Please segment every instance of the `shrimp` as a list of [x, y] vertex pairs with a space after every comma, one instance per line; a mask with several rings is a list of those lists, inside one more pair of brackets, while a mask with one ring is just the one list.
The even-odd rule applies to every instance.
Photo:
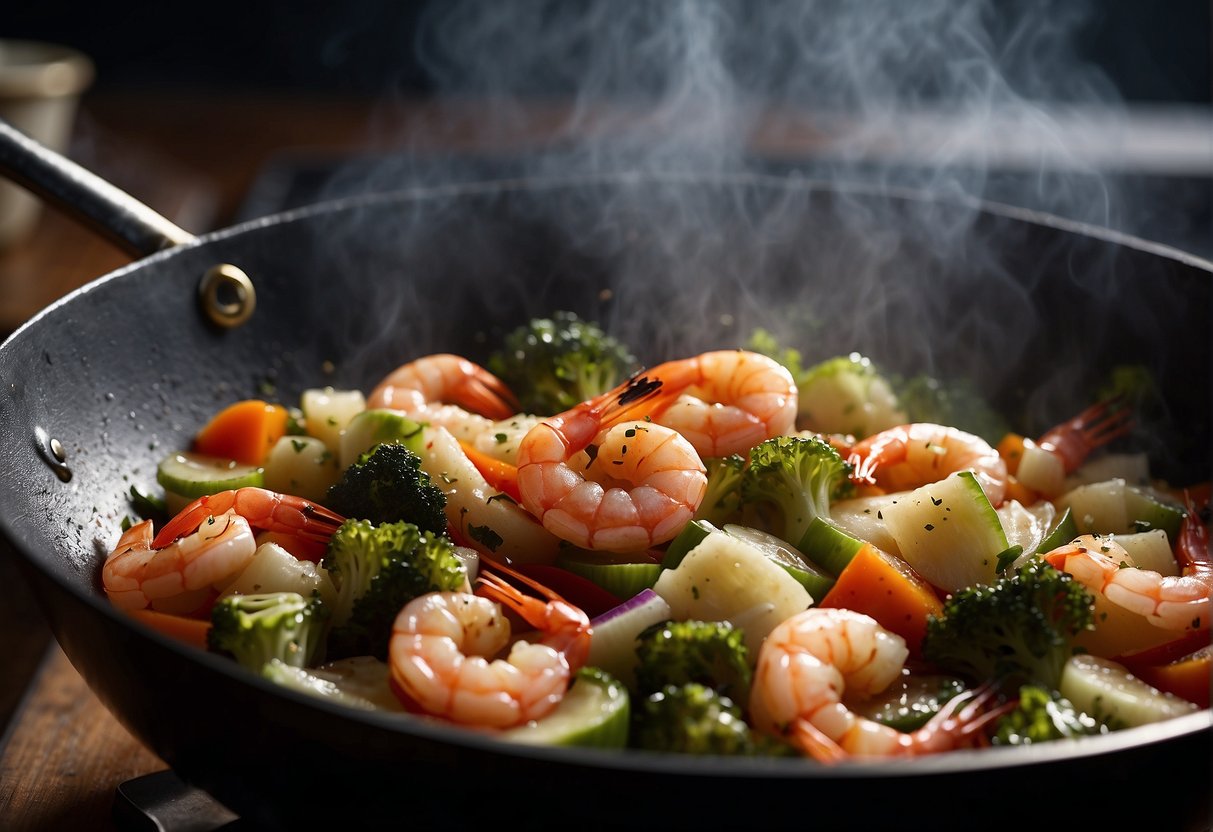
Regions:
[[750, 696], [750, 713], [757, 728], [787, 739], [797, 748], [823, 762], [836, 762], [850, 756], [877, 757], [916, 756], [975, 745], [983, 741], [982, 729], [1005, 711], [1006, 707], [984, 710], [993, 695], [992, 688], [954, 698], [922, 728], [907, 734], [854, 713], [842, 701], [843, 694], [862, 699], [882, 691], [900, 675], [908, 653], [904, 640], [864, 614], [841, 608], [810, 608], [784, 621], [767, 636], [760, 649]]
[[868, 437], [853, 445], [847, 458], [853, 467], [852, 478], [853, 482], [875, 484], [889, 491], [907, 490], [941, 480], [953, 473], [963, 470], [972, 471], [993, 506], [1003, 503], [1008, 488], [1008, 474], [1005, 462], [994, 448], [979, 437], [952, 427], [929, 423], [914, 423], [894, 427]]
[[123, 534], [102, 567], [102, 582], [107, 595], [116, 606], [126, 609], [142, 609], [150, 606], [168, 612], [188, 613], [200, 608], [211, 598], [213, 585], [235, 578], [253, 557], [257, 546], [248, 521], [231, 510], [204, 521], [194, 532], [163, 547], [154, 547], [152, 537], [152, 520], [144, 521], [131, 527]]
[[255, 487], [245, 487], [204, 496], [189, 504], [163, 527], [152, 543], [152, 548], [163, 548], [182, 536], [192, 533], [210, 518], [232, 511], [246, 520], [251, 527], [263, 531], [274, 532], [308, 541], [326, 543], [346, 518], [304, 498]]
[[[1211, 593], [1213, 586], [1213, 571], [1210, 567], [1207, 544], [1201, 556], [1190, 548], [1180, 557], [1185, 560], [1181, 575], [1164, 577], [1157, 572], [1136, 567], [1130, 555], [1113, 537], [1086, 534], [1045, 554], [1044, 559], [1053, 566], [1070, 574], [1087, 588], [1117, 606], [1139, 615], [1156, 627], [1169, 631], [1198, 631], [1210, 627]], [[1183, 523], [1201, 523], [1194, 513], [1190, 513]], [[1201, 533], [1188, 530], [1188, 534], [1198, 538]]]
[[[543, 421], [526, 434], [518, 450], [518, 489], [523, 507], [534, 515], [553, 534], [583, 548], [622, 551], [639, 550], [672, 539], [693, 516], [707, 489], [706, 469], [694, 447], [675, 430], [647, 421], [631, 421], [661, 388], [661, 381], [636, 378], [597, 398]], [[659, 396], [654, 406], [663, 404]]]
[[662, 382], [667, 391], [677, 391], [684, 394], [654, 418], [657, 423], [674, 429], [688, 439], [702, 458], [718, 457], [747, 452], [762, 440], [792, 433], [798, 407], [798, 390], [790, 373], [783, 365], [764, 355], [743, 350], [722, 350], [703, 353], [695, 357], [667, 362], [652, 369], [647, 375]]
[[1054, 455], [1061, 461], [1066, 474], [1073, 473], [1085, 461], [1092, 451], [1128, 433], [1132, 428], [1132, 413], [1124, 404], [1123, 397], [1113, 397], [1090, 407], [1075, 417], [1052, 428], [1035, 441], [1038, 446]]
[[451, 354], [436, 354], [423, 357], [403, 365], [386, 376], [373, 390], [368, 398], [367, 408], [387, 408], [401, 411], [418, 420], [447, 428], [459, 439], [470, 441], [493, 428], [493, 420], [504, 420], [518, 411], [518, 402], [504, 382], [484, 368], [467, 359]]
[[[428, 593], [408, 603], [396, 617], [389, 645], [390, 678], [399, 698], [411, 708], [464, 725], [498, 729], [514, 727], [545, 716], [564, 698], [574, 673], [586, 664], [592, 632], [588, 615], [542, 585], [494, 563], [492, 568], [510, 575], [544, 594], [546, 601], [525, 595], [494, 572], [482, 573], [477, 580], [481, 595], [456, 592]], [[542, 633], [539, 642], [516, 641], [505, 658], [492, 659], [510, 643], [510, 626], [499, 605], [506, 605]]]
[[305, 541], [327, 541], [344, 519], [330, 511], [300, 498], [251, 487], [204, 496], [187, 506], [154, 536], [150, 520], [137, 524], [124, 533], [102, 567], [102, 586], [116, 606], [141, 609], [150, 605], [163, 611], [190, 612], [204, 604], [213, 589], [229, 583], [251, 560], [256, 550], [254, 528], [279, 533]]

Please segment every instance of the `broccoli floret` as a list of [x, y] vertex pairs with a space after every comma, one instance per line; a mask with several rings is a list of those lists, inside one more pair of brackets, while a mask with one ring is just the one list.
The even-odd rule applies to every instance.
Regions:
[[797, 383], [799, 395], [798, 416], [802, 425], [811, 430], [826, 434], [848, 434], [862, 438], [908, 421], [889, 383], [869, 359], [856, 352], [823, 361], [805, 371]]
[[829, 443], [817, 437], [780, 436], [757, 444], [750, 452], [750, 462], [742, 481], [743, 500], [749, 503], [766, 503], [778, 509], [781, 515], [780, 523], [770, 530], [792, 545], [803, 549], [803, 537], [813, 519], [819, 516], [829, 520], [829, 501], [847, 492], [852, 487], [848, 477], [851, 467]]
[[1065, 661], [1075, 652], [1071, 642], [1079, 632], [1092, 628], [1094, 599], [1082, 585], [1044, 561], [1034, 558], [1009, 575], [999, 578], [992, 586], [978, 585], [955, 592], [945, 601], [941, 617], [930, 616], [922, 647], [924, 658], [950, 671], [980, 682], [995, 680], [1007, 685], [1035, 684], [1056, 690]]
[[704, 461], [707, 472], [707, 488], [693, 519], [705, 520], [718, 527], [730, 520], [739, 510], [742, 502], [741, 485], [747, 459], [737, 454], [728, 456], [709, 458]]
[[340, 479], [328, 489], [324, 505], [347, 518], [367, 520], [376, 525], [403, 521], [414, 524], [422, 530], [437, 533], [445, 532], [447, 523], [445, 513], [446, 495], [421, 468], [421, 459], [416, 453], [397, 443], [382, 443], [364, 453], [344, 471]]
[[671, 620], [650, 626], [637, 635], [637, 664], [636, 671], [637, 689], [642, 695], [658, 691], [670, 685], [677, 686], [692, 682], [708, 686], [737, 701], [747, 701], [752, 674], [742, 631], [726, 621]]
[[764, 355], [775, 360], [785, 367], [791, 374], [798, 387], [804, 378], [806, 371], [803, 366], [801, 353], [796, 349], [783, 347], [772, 333], [762, 328], [757, 328], [752, 333], [747, 343], [747, 349]]
[[312, 663], [324, 641], [324, 631], [330, 612], [315, 594], [310, 600], [293, 591], [230, 596], [220, 600], [212, 609], [212, 625], [208, 633], [208, 646], [211, 651], [233, 657], [240, 664], [259, 674], [268, 662], [275, 659], [294, 667], [303, 667]]
[[395, 616], [406, 603], [427, 592], [457, 590], [465, 583], [465, 571], [449, 539], [404, 522], [376, 525], [364, 520], [347, 520], [333, 536], [322, 562], [338, 591], [327, 648], [330, 659], [367, 654], [384, 660]]
[[968, 382], [956, 381], [945, 383], [934, 377], [923, 375], [893, 381], [893, 387], [909, 422], [924, 422], [949, 425], [981, 437], [991, 444], [996, 444], [1009, 432], [1010, 426], [1005, 416], [994, 409], [984, 397]]
[[691, 682], [681, 685], [669, 685], [642, 700], [634, 718], [631, 735], [631, 745], [645, 750], [688, 754], [751, 755], [755, 753], [757, 745], [739, 707], [728, 697], [707, 686]]
[[636, 360], [623, 344], [593, 323], [584, 321], [572, 312], [558, 311], [549, 318], [536, 318], [504, 337], [502, 349], [490, 356], [487, 367], [513, 389], [524, 412], [544, 414], [559, 413], [616, 387], [638, 369]]
[[996, 745], [1024, 745], [1063, 739], [1107, 733], [1110, 728], [1093, 717], [1078, 711], [1072, 703], [1058, 692], [1034, 685], [1026, 685], [1020, 688], [1018, 706], [1003, 716], [996, 724], [991, 742]]

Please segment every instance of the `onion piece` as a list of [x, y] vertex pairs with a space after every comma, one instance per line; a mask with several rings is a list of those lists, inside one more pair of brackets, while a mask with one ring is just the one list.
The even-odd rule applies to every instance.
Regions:
[[591, 620], [592, 636], [587, 665], [605, 670], [630, 688], [634, 687], [634, 672], [636, 664], [636, 636], [647, 627], [671, 619], [671, 607], [662, 597], [650, 589], [645, 589], [629, 600]]

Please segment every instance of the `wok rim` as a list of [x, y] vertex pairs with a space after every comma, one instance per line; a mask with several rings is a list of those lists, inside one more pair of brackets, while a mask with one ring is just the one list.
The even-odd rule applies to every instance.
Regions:
[[[46, 568], [28, 551], [8, 521], [8, 510], [0, 510], [0, 530], [25, 568], [31, 569], [88, 607], [156, 644], [229, 679], [323, 712], [328, 719], [351, 720], [404, 737], [442, 743], [472, 752], [551, 763], [569, 763], [584, 768], [682, 776], [692, 775], [808, 780], [914, 778], [1016, 768], [1045, 763], [1065, 763], [1125, 752], [1206, 732], [1213, 738], [1213, 710], [1205, 709], [1159, 722], [1062, 743], [1034, 746], [962, 750], [902, 761], [862, 761], [821, 767], [803, 759], [722, 757], [524, 745], [411, 716], [349, 708], [269, 682], [225, 658], [202, 651], [167, 636], [127, 616], [102, 596], [64, 580]], [[237, 238], [259, 228], [308, 220], [315, 217], [382, 205], [505, 193], [608, 186], [656, 184], [709, 186], [749, 186], [817, 191], [886, 198], [912, 203], [934, 202], [1099, 240], [1179, 263], [1213, 275], [1213, 263], [1189, 252], [1119, 231], [1017, 206], [970, 197], [946, 196], [909, 188], [833, 182], [807, 177], [748, 173], [650, 173], [620, 172], [540, 177], [518, 177], [409, 188], [338, 198], [249, 220], [203, 234], [186, 243], [146, 256], [98, 277], [44, 307], [0, 343], [0, 354], [61, 308], [73, 304], [102, 285], [213, 242]]]
[[304, 220], [317, 216], [382, 204], [481, 195], [506, 192], [626, 184], [659, 183], [693, 185], [746, 185], [887, 197], [906, 202], [925, 202], [962, 207], [978, 212], [1087, 237], [1171, 260], [1213, 274], [1213, 262], [1190, 252], [1129, 233], [1035, 209], [969, 196], [945, 195], [903, 186], [880, 186], [857, 182], [836, 182], [797, 175], [784, 176], [746, 172], [701, 174], [672, 172], [662, 173], [622, 171], [618, 172], [491, 179], [441, 185], [426, 185], [336, 198], [248, 220], [198, 235], [188, 242], [153, 253], [97, 277], [43, 307], [0, 343], [0, 350], [43, 317], [101, 283], [140, 268], [214, 242], [240, 236], [258, 228]]

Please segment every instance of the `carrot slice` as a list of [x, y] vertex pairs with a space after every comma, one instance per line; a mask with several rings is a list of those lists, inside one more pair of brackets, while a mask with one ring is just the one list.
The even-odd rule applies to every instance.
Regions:
[[1210, 707], [1210, 681], [1213, 674], [1213, 647], [1207, 646], [1183, 658], [1163, 665], [1139, 667], [1133, 669], [1133, 674], [1144, 681], [1160, 690], [1174, 694], [1205, 708]]
[[1007, 466], [1008, 473], [1012, 475], [1016, 474], [1019, 462], [1022, 458], [1026, 444], [1030, 441], [1020, 434], [1009, 433], [997, 444], [996, 450]]
[[1007, 478], [1006, 491], [1004, 498], [1005, 501], [1016, 500], [1022, 505], [1029, 506], [1034, 504], [1040, 499], [1040, 495], [1031, 489], [1025, 486], [1013, 475], [1009, 474]]
[[516, 466], [497, 459], [476, 449], [471, 445], [461, 441], [460, 444], [465, 454], [492, 488], [507, 495], [517, 502], [521, 501], [518, 483], [518, 474]]
[[204, 650], [207, 650], [207, 635], [211, 626], [211, 621], [169, 614], [150, 609], [139, 609], [126, 611], [136, 620], [161, 633]]
[[233, 460], [241, 464], [258, 465], [263, 463], [273, 445], [285, 434], [288, 417], [287, 411], [283, 406], [270, 404], [260, 400], [244, 400], [228, 406], [215, 415], [195, 437], [194, 448], [197, 453]]
[[904, 561], [866, 542], [842, 571], [833, 587], [820, 602], [821, 607], [847, 608], [870, 616], [887, 629], [903, 637], [912, 656], [919, 657], [929, 615], [942, 615], [943, 606], [933, 587]]
[[1210, 642], [1210, 633], [1207, 629], [1188, 633], [1160, 646], [1114, 657], [1116, 661], [1122, 664], [1134, 675], [1158, 689], [1178, 695], [1203, 707], [1210, 707], [1210, 682], [1213, 675], [1213, 646]]

